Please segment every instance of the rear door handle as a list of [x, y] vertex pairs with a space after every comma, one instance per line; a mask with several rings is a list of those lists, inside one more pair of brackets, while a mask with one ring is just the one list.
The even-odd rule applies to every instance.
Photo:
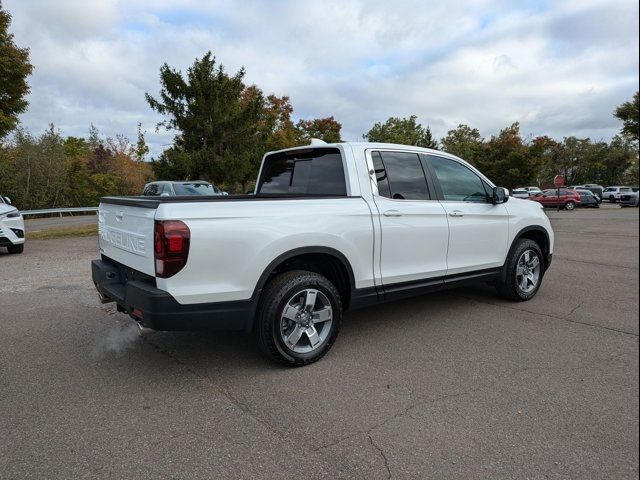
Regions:
[[398, 217], [402, 216], [402, 213], [400, 211], [393, 209], [392, 210], [388, 210], [384, 212], [383, 213], [384, 216], [389, 217]]
[[462, 217], [465, 215], [459, 210], [456, 210], [449, 212], [449, 214], [452, 217]]

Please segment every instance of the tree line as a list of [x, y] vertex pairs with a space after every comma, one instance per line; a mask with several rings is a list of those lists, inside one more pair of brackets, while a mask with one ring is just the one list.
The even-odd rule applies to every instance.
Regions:
[[[26, 81], [32, 70], [27, 49], [16, 46], [8, 29], [10, 17], [0, 4], [0, 169], [0, 193], [9, 197], [21, 209], [96, 205], [102, 195], [139, 195], [145, 183], [153, 179], [209, 180], [231, 193], [247, 191], [253, 184], [264, 152], [306, 144], [314, 137], [330, 143], [342, 141], [341, 125], [333, 116], [295, 120], [290, 97], [264, 93], [259, 87], [245, 83], [245, 69], [229, 74], [210, 52], [195, 61], [184, 74], [166, 64], [160, 68], [160, 90], [158, 95], [145, 94], [149, 107], [164, 117], [157, 127], [174, 133], [173, 144], [148, 162], [149, 150], [140, 124], [135, 143], [121, 135], [104, 138], [92, 125], [86, 138], [65, 136], [53, 126], [37, 137], [18, 125], [18, 117], [27, 107], [25, 97], [30, 90]], [[373, 125], [362, 137], [367, 141], [406, 144], [438, 149], [457, 155], [475, 165], [497, 184], [511, 188], [526, 185], [548, 186], [555, 174], [563, 173], [570, 184], [590, 182], [603, 184], [638, 183], [638, 92], [631, 100], [619, 106], [613, 114], [622, 121], [621, 133], [608, 142], [570, 137], [558, 140], [545, 136], [523, 138], [516, 122], [486, 140], [477, 129], [461, 124], [437, 141], [429, 126], [420, 125], [415, 115], [405, 118], [393, 117]]]
[[[155, 175], [164, 178], [204, 178], [218, 183], [230, 190], [245, 190], [255, 178], [263, 152], [309, 143], [309, 138], [318, 138], [328, 142], [341, 142], [341, 124], [332, 117], [292, 122], [293, 109], [289, 98], [266, 95], [256, 85], [244, 85], [244, 68], [230, 76], [209, 52], [190, 67], [186, 76], [165, 64], [161, 69], [161, 90], [158, 99], [148, 94], [146, 98], [152, 109], [166, 117], [160, 126], [176, 132], [174, 144], [152, 163]], [[451, 130], [439, 141], [433, 137], [430, 127], [419, 124], [415, 115], [405, 118], [392, 117], [385, 121], [374, 124], [362, 137], [368, 141], [413, 145], [442, 150], [461, 157], [479, 168], [497, 184], [510, 188], [529, 185], [549, 185], [555, 174], [562, 173], [569, 184], [596, 183], [607, 185], [619, 183], [638, 183], [638, 92], [633, 99], [618, 107], [614, 113], [623, 123], [622, 131], [609, 142], [571, 136], [559, 141], [547, 136], [523, 138], [518, 123], [514, 123], [488, 139], [483, 138], [478, 129], [463, 124]]]
[[13, 204], [22, 209], [55, 208], [97, 205], [101, 196], [112, 195], [134, 195], [140, 193], [145, 183], [153, 178], [150, 163], [143, 161], [148, 149], [139, 126], [138, 142], [132, 144], [127, 138], [121, 135], [105, 138], [101, 136], [96, 128], [91, 126], [87, 138], [69, 136], [65, 137], [51, 125], [42, 135], [36, 137], [21, 129], [17, 130], [10, 141], [0, 146], [0, 193], [11, 198]]

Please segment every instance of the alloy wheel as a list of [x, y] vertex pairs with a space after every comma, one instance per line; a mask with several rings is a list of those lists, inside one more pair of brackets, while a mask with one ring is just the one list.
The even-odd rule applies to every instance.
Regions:
[[328, 338], [333, 320], [333, 313], [331, 304], [326, 295], [317, 289], [305, 289], [292, 296], [287, 302], [282, 312], [280, 320], [280, 336], [285, 346], [296, 353], [310, 353], [321, 347]]
[[527, 248], [522, 254], [518, 260], [516, 267], [516, 280], [518, 287], [523, 293], [528, 294], [535, 290], [539, 284], [541, 271], [541, 263], [538, 254], [533, 250]]

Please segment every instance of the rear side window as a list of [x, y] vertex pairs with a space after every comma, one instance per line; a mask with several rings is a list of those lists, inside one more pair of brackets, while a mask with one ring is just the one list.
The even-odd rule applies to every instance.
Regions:
[[414, 153], [400, 152], [372, 152], [372, 158], [378, 186], [379, 195], [385, 197], [400, 200], [428, 200], [430, 197], [424, 172], [418, 155]]
[[346, 196], [346, 186], [342, 158], [339, 150], [334, 148], [321, 148], [309, 150], [301, 150], [270, 155], [264, 159], [263, 170], [257, 194], [299, 195], [323, 195]]
[[445, 201], [487, 202], [488, 196], [486, 189], [488, 187], [482, 179], [467, 167], [455, 161], [441, 157], [430, 155], [428, 158], [435, 172], [441, 187]]

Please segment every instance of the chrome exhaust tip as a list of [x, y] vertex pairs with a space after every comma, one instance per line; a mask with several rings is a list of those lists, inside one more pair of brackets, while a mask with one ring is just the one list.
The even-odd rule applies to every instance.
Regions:
[[145, 337], [150, 335], [157, 332], [156, 331], [156, 330], [144, 326], [140, 323], [136, 321], [136, 324], [138, 328], [138, 333], [139, 337]]

